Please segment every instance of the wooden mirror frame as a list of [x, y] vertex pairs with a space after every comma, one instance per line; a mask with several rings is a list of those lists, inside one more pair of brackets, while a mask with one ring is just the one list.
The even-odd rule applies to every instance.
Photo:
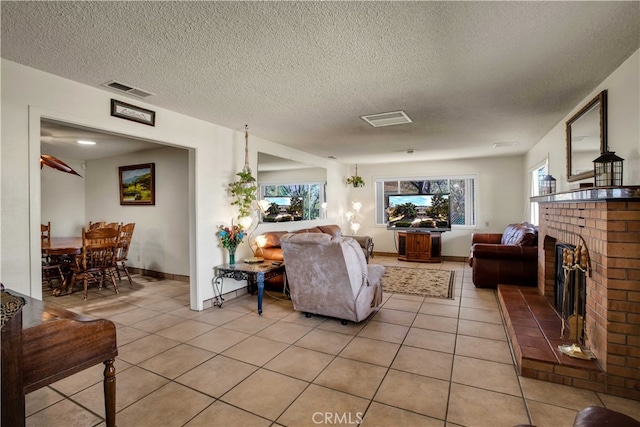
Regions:
[[607, 140], [607, 91], [603, 90], [566, 122], [566, 154], [567, 176], [567, 181], [570, 182], [578, 181], [583, 179], [593, 177], [594, 173], [593, 169], [585, 172], [572, 174], [572, 125], [589, 112], [594, 106], [599, 104], [600, 145], [600, 154], [604, 153], [608, 149]]

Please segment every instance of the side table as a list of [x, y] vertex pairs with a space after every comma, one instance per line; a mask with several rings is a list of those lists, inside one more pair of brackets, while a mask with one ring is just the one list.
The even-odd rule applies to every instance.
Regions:
[[212, 282], [214, 289], [214, 294], [218, 293], [214, 305], [222, 307], [224, 300], [222, 293], [224, 278], [230, 278], [236, 280], [247, 280], [247, 286], [256, 285], [258, 292], [258, 313], [262, 315], [262, 304], [265, 280], [282, 275], [286, 284], [286, 277], [285, 264], [274, 265], [268, 260], [261, 263], [249, 264], [242, 262], [233, 265], [227, 264], [219, 265], [214, 268], [214, 275]]

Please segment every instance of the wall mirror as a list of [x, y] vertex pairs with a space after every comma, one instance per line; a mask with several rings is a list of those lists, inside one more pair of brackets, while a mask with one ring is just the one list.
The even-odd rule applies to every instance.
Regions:
[[607, 150], [607, 90], [601, 92], [572, 117], [566, 123], [567, 176], [569, 183], [594, 176], [593, 162], [599, 155]]
[[260, 220], [264, 222], [279, 222], [311, 220], [324, 218], [325, 213], [322, 207], [326, 199], [326, 169], [264, 153], [258, 152], [258, 171], [257, 178], [259, 189], [259, 201], [266, 201]]

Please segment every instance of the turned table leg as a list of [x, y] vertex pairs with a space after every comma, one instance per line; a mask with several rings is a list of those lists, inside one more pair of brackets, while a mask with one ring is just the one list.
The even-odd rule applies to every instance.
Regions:
[[116, 380], [114, 362], [113, 358], [104, 362], [105, 367], [104, 374], [104, 382], [103, 380], [104, 388], [105, 410], [106, 423], [107, 427], [116, 427]]

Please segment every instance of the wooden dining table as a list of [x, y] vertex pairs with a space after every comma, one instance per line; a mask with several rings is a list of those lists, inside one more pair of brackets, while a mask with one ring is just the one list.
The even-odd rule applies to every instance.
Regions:
[[71, 289], [68, 289], [71, 277], [71, 264], [75, 255], [80, 255], [82, 252], [82, 237], [52, 237], [41, 241], [41, 247], [43, 255], [57, 258], [60, 264], [65, 279], [61, 286], [53, 290], [53, 295], [58, 296], [70, 293]]

